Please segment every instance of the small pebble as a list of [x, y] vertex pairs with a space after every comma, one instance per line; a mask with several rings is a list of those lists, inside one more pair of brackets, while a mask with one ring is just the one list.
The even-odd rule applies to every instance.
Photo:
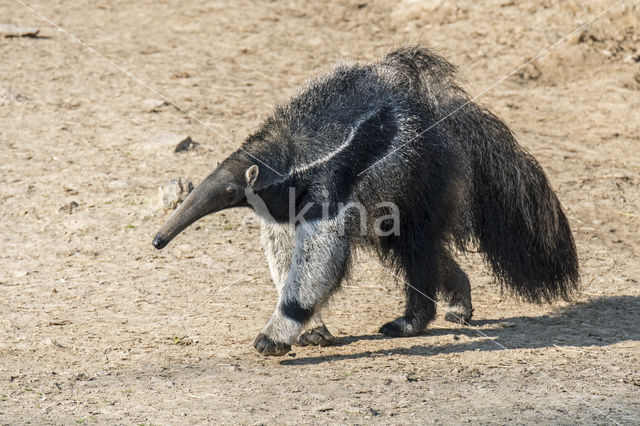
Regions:
[[144, 145], [144, 148], [149, 149], [158, 150], [173, 149], [186, 141], [192, 139], [187, 135], [182, 135], [167, 133], [163, 133], [157, 135]]
[[175, 147], [174, 152], [177, 153], [189, 151], [193, 150], [199, 146], [199, 144], [195, 142], [192, 141], [191, 137], [188, 137], [182, 141]]
[[145, 111], [152, 112], [159, 112], [162, 107], [169, 104], [167, 102], [161, 99], [147, 99], [142, 102], [143, 108]]
[[71, 202], [60, 207], [59, 212], [62, 213], [72, 214], [79, 205], [76, 201], [72, 201]]
[[21, 27], [9, 24], [0, 24], [0, 34], [7, 38], [12, 37], [36, 37], [40, 30], [34, 27]]

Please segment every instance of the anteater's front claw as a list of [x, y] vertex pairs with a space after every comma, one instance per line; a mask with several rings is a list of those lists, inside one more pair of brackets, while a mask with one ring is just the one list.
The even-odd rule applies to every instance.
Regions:
[[254, 342], [254, 346], [259, 353], [265, 356], [280, 356], [285, 354], [291, 350], [291, 345], [287, 344], [288, 343], [276, 342], [274, 341], [266, 335], [261, 332], [257, 337]]

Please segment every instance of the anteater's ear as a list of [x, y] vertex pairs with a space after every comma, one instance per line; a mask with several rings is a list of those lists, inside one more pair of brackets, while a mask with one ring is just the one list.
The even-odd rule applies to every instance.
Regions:
[[259, 167], [256, 165], [252, 165], [246, 170], [245, 175], [246, 182], [248, 187], [253, 187], [257, 179], [259, 172]]

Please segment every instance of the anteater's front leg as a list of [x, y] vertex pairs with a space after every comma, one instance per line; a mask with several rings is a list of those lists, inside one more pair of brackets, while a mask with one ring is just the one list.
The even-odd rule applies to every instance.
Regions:
[[290, 270], [279, 296], [278, 304], [271, 318], [254, 342], [255, 347], [262, 355], [281, 355], [288, 352], [305, 325], [323, 305], [332, 293], [339, 285], [347, 270], [350, 254], [349, 242], [337, 221], [317, 220], [297, 225], [295, 233], [295, 245]]
[[[285, 284], [291, 267], [293, 254], [295, 249], [295, 226], [288, 223], [280, 223], [263, 221], [261, 225], [261, 241], [268, 263], [273, 281], [279, 297]], [[314, 345], [319, 346], [327, 346], [333, 344], [335, 339], [327, 328], [322, 319], [320, 311], [316, 310], [315, 314], [309, 322], [305, 325], [305, 329], [298, 337], [295, 343], [302, 346]]]

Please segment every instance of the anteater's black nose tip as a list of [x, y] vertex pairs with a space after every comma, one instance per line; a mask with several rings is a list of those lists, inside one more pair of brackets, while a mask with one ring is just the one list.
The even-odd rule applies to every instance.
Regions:
[[163, 248], [167, 245], [168, 241], [164, 239], [163, 239], [161, 235], [156, 235], [152, 243], [155, 248], [159, 250]]

